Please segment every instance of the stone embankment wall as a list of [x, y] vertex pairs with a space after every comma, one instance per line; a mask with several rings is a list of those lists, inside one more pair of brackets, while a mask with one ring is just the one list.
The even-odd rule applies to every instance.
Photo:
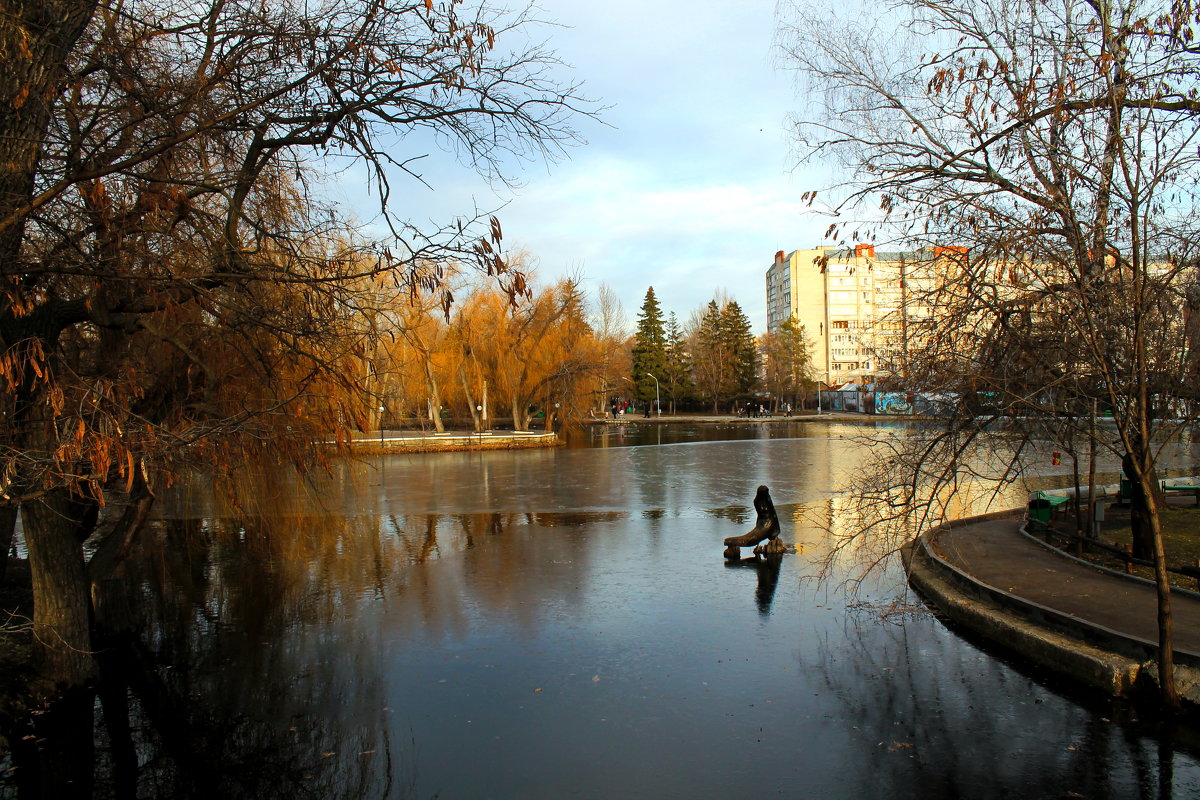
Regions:
[[540, 448], [557, 446], [560, 441], [556, 433], [486, 432], [481, 434], [472, 433], [418, 434], [386, 434], [382, 439], [365, 437], [351, 442], [352, 451], [359, 454], [400, 453], [418, 453]]

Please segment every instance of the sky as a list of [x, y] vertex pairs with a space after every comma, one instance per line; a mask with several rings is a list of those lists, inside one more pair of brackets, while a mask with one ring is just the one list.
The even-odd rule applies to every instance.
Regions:
[[539, 0], [540, 17], [557, 23], [539, 30], [569, 68], [561, 71], [562, 82], [582, 81], [584, 95], [607, 107], [598, 123], [584, 118], [577, 125], [586, 142], [555, 164], [525, 164], [514, 188], [490, 186], [446, 155], [431, 154], [420, 166], [431, 187], [407, 185], [401, 202], [413, 204], [413, 218], [444, 219], [475, 207], [499, 210], [507, 248], [522, 248], [534, 256], [539, 280], [548, 281], [563, 275], [582, 275], [588, 292], [605, 282], [616, 291], [631, 325], [651, 284], [665, 312], [675, 311], [682, 323], [720, 290], [742, 305], [757, 333], [765, 330], [765, 273], [777, 251], [818, 246], [830, 220], [803, 205], [799, 195], [828, 181], [813, 169], [796, 170], [786, 127], [788, 113], [802, 109], [791, 74], [777, 68], [773, 44], [776, 25], [775, 0], [605, 0]]

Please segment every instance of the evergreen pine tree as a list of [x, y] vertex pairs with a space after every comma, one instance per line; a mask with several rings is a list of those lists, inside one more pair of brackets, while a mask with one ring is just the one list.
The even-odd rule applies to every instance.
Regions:
[[730, 355], [725, 338], [722, 333], [721, 310], [715, 299], [708, 303], [701, 315], [693, 337], [694, 345], [692, 350], [695, 381], [699, 394], [711, 402], [712, 413], [718, 413], [720, 403], [729, 393], [728, 367], [730, 360]]
[[654, 291], [653, 286], [649, 287], [639, 314], [632, 349], [632, 362], [631, 377], [635, 385], [635, 396], [651, 404], [656, 396], [656, 377], [661, 397], [661, 383], [666, 372], [667, 358], [667, 344], [662, 312]]
[[730, 301], [721, 309], [720, 322], [721, 334], [730, 357], [728, 383], [734, 394], [741, 395], [750, 394], [758, 388], [760, 359], [757, 344], [753, 335], [750, 321], [736, 301]]
[[694, 388], [691, 381], [692, 361], [687, 342], [674, 312], [671, 312], [667, 320], [666, 337], [667, 361], [662, 378], [664, 395], [669, 398], [671, 414], [675, 412], [676, 403], [691, 396]]

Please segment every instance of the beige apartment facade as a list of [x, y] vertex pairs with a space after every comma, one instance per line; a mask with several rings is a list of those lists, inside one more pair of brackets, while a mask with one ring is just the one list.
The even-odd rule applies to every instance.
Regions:
[[778, 253], [766, 274], [767, 329], [773, 333], [791, 316], [803, 325], [813, 348], [814, 379], [832, 388], [850, 383], [866, 384], [893, 373], [902, 362], [909, 335], [908, 327], [914, 315], [921, 313], [912, 299], [913, 268], [918, 262], [916, 252], [876, 252], [874, 245], [860, 244], [853, 248], [822, 247]]

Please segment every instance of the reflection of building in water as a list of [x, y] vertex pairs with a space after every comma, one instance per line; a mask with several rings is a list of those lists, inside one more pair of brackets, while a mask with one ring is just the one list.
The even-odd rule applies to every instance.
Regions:
[[867, 517], [859, 500], [851, 494], [840, 494], [830, 497], [822, 507], [824, 514], [817, 517], [823, 525], [826, 536], [814, 553], [828, 574], [849, 575], [871, 564], [892, 548], [891, 540], [881, 532], [864, 532]]
[[1023, 508], [1027, 499], [1027, 488], [1020, 482], [1005, 486], [1000, 486], [994, 481], [968, 479], [960, 481], [953, 495], [949, 495], [943, 500], [944, 518], [952, 520], [996, 511]]
[[[1021, 475], [1011, 443], [1001, 437], [981, 437], [970, 444], [923, 435], [920, 428], [890, 425], [875, 431], [874, 449], [869, 449], [860, 469], [846, 473], [841, 490], [811, 512], [828, 536], [820, 552], [829, 566], [846, 567], [869, 565], [905, 546], [913, 537], [942, 523], [991, 512], [1023, 508], [1028, 490], [1023, 481], [1005, 482]], [[957, 474], [928, 469], [935, 460], [929, 455], [937, 446], [953, 448], [960, 465]], [[919, 473], [924, 482], [914, 486], [910, 478]], [[925, 463], [927, 468], [918, 472], [917, 463]]]

